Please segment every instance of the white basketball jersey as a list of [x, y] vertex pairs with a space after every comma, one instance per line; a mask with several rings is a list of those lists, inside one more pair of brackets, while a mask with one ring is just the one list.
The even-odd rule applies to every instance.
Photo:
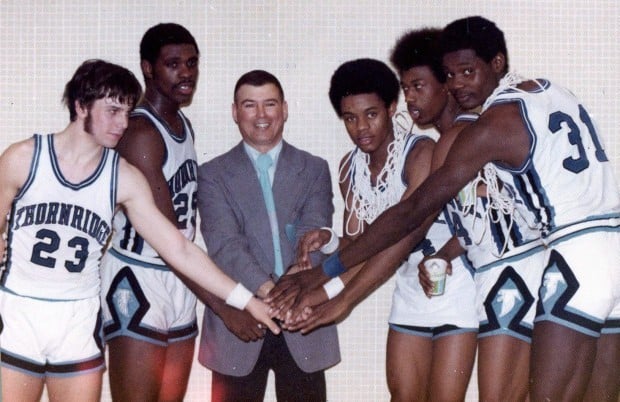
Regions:
[[108, 238], [111, 232], [111, 223], [116, 203], [118, 164], [118, 155], [114, 150], [104, 149], [98, 166], [90, 176], [79, 183], [69, 183], [60, 170], [54, 147], [54, 135], [34, 135], [35, 149], [30, 171], [27, 181], [14, 200], [9, 220], [7, 259], [6, 269], [2, 275], [2, 286], [9, 291], [24, 296], [56, 300], [75, 300], [98, 296], [100, 289], [99, 263]]
[[[521, 209], [517, 205], [522, 204], [521, 200], [502, 183], [495, 180], [497, 172], [492, 164], [486, 166], [476, 179], [465, 186], [459, 193], [457, 197], [453, 199], [446, 205], [446, 209], [449, 221], [461, 245], [466, 252], [467, 260], [475, 270], [485, 270], [507, 258], [523, 253], [539, 245], [540, 233], [536, 225], [530, 227], [527, 221], [522, 215]], [[472, 122], [478, 119], [478, 114], [468, 113], [457, 116], [456, 121], [465, 121]], [[487, 186], [487, 196], [479, 196], [477, 186], [483, 183]], [[498, 209], [498, 203], [490, 198], [500, 195], [506, 202]], [[496, 188], [500, 194], [495, 194], [489, 190], [490, 186]]]
[[[368, 161], [364, 158], [356, 157], [363, 153], [358, 149], [353, 150], [350, 157], [351, 161], [350, 171], [351, 193], [347, 194], [347, 198], [352, 197], [352, 201], [344, 204], [357, 206], [364, 204], [371, 204], [372, 208], [367, 209], [364, 216], [358, 216], [368, 224], [372, 223], [377, 216], [390, 207], [399, 202], [406, 189], [404, 170], [407, 157], [417, 142], [423, 139], [430, 139], [430, 137], [409, 133], [403, 140], [393, 142], [398, 148], [395, 153], [395, 160], [386, 180], [376, 187], [371, 195], [358, 191], [362, 186], [361, 180], [367, 181], [366, 188], [370, 188], [370, 174], [360, 174], [361, 171], [367, 171]], [[440, 213], [429, 229], [424, 240], [423, 239], [411, 253], [418, 256], [420, 262], [424, 256], [433, 254], [437, 251], [451, 238], [452, 234], [444, 213]], [[359, 211], [354, 211], [350, 213], [359, 215]]]
[[[197, 159], [194, 144], [194, 134], [186, 118], [180, 110], [178, 114], [182, 121], [184, 129], [181, 137], [176, 136], [160, 118], [145, 107], [138, 107], [132, 113], [131, 117], [142, 116], [150, 120], [160, 133], [166, 148], [166, 156], [162, 171], [168, 185], [177, 220], [177, 226], [186, 238], [193, 240], [195, 235], [196, 227], [197, 187]], [[113, 251], [125, 257], [159, 267], [165, 267], [166, 265], [156, 252], [135, 230], [123, 212], [119, 211], [114, 218], [114, 232], [112, 242]]]
[[605, 153], [594, 123], [586, 110], [571, 92], [545, 80], [538, 80], [540, 87], [528, 92], [512, 87], [500, 92], [490, 106], [512, 102], [517, 103], [530, 136], [530, 149], [528, 158], [519, 169], [510, 169], [505, 166], [497, 165], [501, 180], [510, 185], [523, 201], [528, 210], [534, 213], [544, 237], [561, 228], [579, 223], [582, 230], [584, 224], [594, 227], [598, 226], [608, 218], [620, 216], [620, 199], [612, 167]]

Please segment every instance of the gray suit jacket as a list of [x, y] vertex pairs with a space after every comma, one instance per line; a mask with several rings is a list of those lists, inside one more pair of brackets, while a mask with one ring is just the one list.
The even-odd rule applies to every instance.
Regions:
[[[274, 268], [274, 257], [271, 230], [258, 178], [252, 162], [240, 143], [228, 152], [200, 166], [198, 205], [201, 218], [201, 229], [209, 254], [219, 267], [235, 280], [242, 282], [251, 292], [256, 292], [261, 285], [269, 280]], [[294, 262], [297, 239], [307, 230], [331, 225], [333, 212], [331, 181], [327, 162], [298, 149], [284, 142], [277, 163], [274, 179], [273, 189], [279, 226], [283, 264], [285, 268]], [[204, 315], [199, 354], [199, 362], [210, 369], [226, 375], [241, 376], [248, 375], [256, 364], [263, 341], [243, 342], [228, 330], [221, 319], [206, 306]], [[283, 331], [288, 348], [299, 367], [304, 371], [311, 372], [325, 369], [338, 363], [340, 358], [336, 326], [328, 326], [305, 335]]]

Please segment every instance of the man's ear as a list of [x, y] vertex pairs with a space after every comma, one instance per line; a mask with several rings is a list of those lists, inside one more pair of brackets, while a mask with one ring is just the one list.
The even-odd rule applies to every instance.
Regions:
[[397, 109], [397, 102], [395, 101], [391, 103], [388, 108], [388, 114], [391, 119], [394, 115]]
[[141, 60], [140, 66], [143, 74], [145, 78], [150, 79], [152, 79], [152, 76], [153, 68], [150, 62], [146, 60]]
[[236, 102], [233, 102], [231, 106], [232, 112], [232, 117], [234, 121], [234, 122], [238, 124], [237, 113]]
[[506, 67], [506, 56], [502, 53], [500, 52], [495, 55], [491, 61], [491, 63], [493, 70], [497, 73], [502, 73], [505, 71]]
[[74, 104], [76, 113], [76, 114], [78, 117], [83, 119], [88, 113], [88, 112], [87, 108], [83, 107], [79, 101], [77, 100], [76, 99]]

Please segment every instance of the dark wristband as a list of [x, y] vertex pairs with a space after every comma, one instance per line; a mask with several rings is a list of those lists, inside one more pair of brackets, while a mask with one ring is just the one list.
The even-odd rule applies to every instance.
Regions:
[[326, 259], [325, 260], [322, 265], [323, 272], [332, 279], [340, 275], [346, 271], [346, 267], [343, 264], [339, 257], [339, 250]]

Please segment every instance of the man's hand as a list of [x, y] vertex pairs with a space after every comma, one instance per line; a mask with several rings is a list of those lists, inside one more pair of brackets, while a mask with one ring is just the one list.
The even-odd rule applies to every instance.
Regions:
[[424, 264], [427, 259], [434, 258], [442, 258], [448, 262], [446, 270], [446, 274], [451, 275], [452, 273], [452, 269], [451, 262], [446, 260], [445, 258], [437, 254], [433, 255], [425, 256], [422, 260], [418, 265], [418, 276], [420, 284], [426, 296], [430, 298], [433, 287], [433, 283], [430, 278], [430, 276]]
[[264, 337], [266, 327], [258, 321], [247, 311], [241, 311], [235, 308], [225, 305], [221, 305], [217, 313], [228, 329], [230, 331], [237, 337], [245, 342], [255, 341]]
[[342, 293], [332, 299], [324, 303], [314, 307], [305, 307], [302, 313], [301, 319], [293, 324], [287, 326], [287, 330], [293, 331], [300, 330], [302, 334], [306, 334], [319, 327], [340, 322], [348, 316], [354, 307], [349, 304], [345, 297], [344, 298]]
[[294, 324], [307, 318], [307, 314], [305, 312], [309, 308], [319, 305], [329, 300], [327, 294], [322, 285], [307, 292], [300, 293], [297, 297], [295, 304], [291, 309], [281, 314], [285, 317], [282, 321], [282, 328], [289, 330], [294, 327]]
[[261, 322], [256, 324], [256, 328], [261, 330], [266, 327], [270, 330], [277, 336], [280, 332], [280, 328], [272, 319], [272, 315], [269, 314], [270, 307], [258, 298], [253, 297], [248, 303], [244, 309], [248, 312], [256, 319]]
[[305, 293], [308, 293], [324, 284], [329, 278], [323, 273], [322, 269], [317, 267], [313, 269], [304, 270], [294, 274], [286, 275], [282, 276], [271, 291], [265, 300], [271, 307], [270, 311], [272, 315], [281, 320], [286, 320], [286, 312], [297, 307], [297, 300], [302, 300]]
[[297, 265], [304, 269], [308, 269], [312, 268], [312, 265], [310, 257], [310, 253], [319, 250], [324, 245], [328, 243], [331, 237], [331, 232], [325, 229], [317, 229], [306, 232], [299, 241], [296, 259], [296, 265]]
[[255, 295], [261, 299], [265, 299], [271, 290], [272, 290], [275, 285], [274, 281], [268, 280], [260, 286]]

